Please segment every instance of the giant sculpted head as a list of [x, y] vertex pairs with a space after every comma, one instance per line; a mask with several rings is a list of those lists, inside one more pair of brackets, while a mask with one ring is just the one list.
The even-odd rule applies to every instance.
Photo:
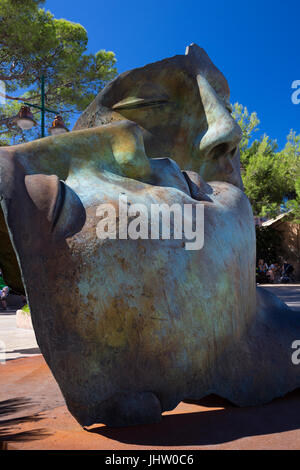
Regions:
[[[44, 138], [30, 143], [1, 149], [0, 164], [1, 178], [0, 185], [3, 219], [0, 225], [2, 240], [0, 259], [8, 283], [16, 288], [22, 283], [11, 273], [12, 259], [16, 256], [29, 302], [36, 336], [42, 352], [63, 393], [69, 410], [83, 426], [100, 421], [110, 425], [124, 425], [159, 421], [162, 412], [174, 408], [182, 399], [197, 399], [214, 392], [240, 405], [263, 403], [300, 385], [300, 375], [291, 361], [291, 344], [300, 332], [297, 318], [276, 298], [261, 289], [256, 293], [255, 274], [255, 237], [251, 207], [242, 187], [238, 148], [241, 132], [231, 115], [228, 82], [200, 47], [191, 45], [186, 53], [121, 74], [100, 93], [81, 116], [70, 134]], [[196, 249], [186, 250], [186, 231], [168, 239], [160, 236], [146, 238], [120, 236], [120, 195], [125, 196], [129, 222], [138, 214], [130, 213], [131, 206], [137, 204], [146, 209], [158, 204], [183, 208], [188, 204], [193, 210], [188, 214], [183, 213], [188, 223], [204, 233], [204, 244]], [[108, 231], [115, 228], [115, 236], [100, 238], [98, 228], [105, 212]], [[205, 211], [200, 226], [195, 219], [200, 205]], [[112, 213], [100, 209], [109, 205], [115, 209]]]
[[149, 158], [166, 157], [174, 159], [182, 169], [199, 172], [206, 181], [221, 180], [241, 187], [238, 145], [241, 138], [241, 130], [232, 117], [228, 85], [224, 75], [214, 66], [204, 50], [195, 45], [188, 47], [185, 56], [178, 56], [145, 66], [122, 74], [116, 79], [99, 95], [82, 115], [76, 124], [75, 129], [97, 126], [126, 119], [135, 122], [141, 128], [146, 153]]

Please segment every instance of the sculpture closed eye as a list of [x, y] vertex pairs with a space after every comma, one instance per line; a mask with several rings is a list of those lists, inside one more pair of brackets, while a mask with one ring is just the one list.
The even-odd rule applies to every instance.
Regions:
[[139, 108], [150, 107], [161, 106], [169, 102], [168, 101], [168, 100], [164, 98], [157, 98], [147, 99], [130, 97], [128, 98], [123, 100], [112, 106], [113, 111], [114, 110], [127, 110]]
[[195, 45], [188, 47], [185, 56], [177, 56], [122, 74], [104, 89], [82, 115], [73, 129], [99, 125], [103, 123], [127, 119], [139, 125], [143, 134], [146, 153], [150, 158], [165, 157], [172, 158], [184, 169], [198, 172], [206, 180], [214, 180], [225, 181], [243, 188], [240, 172], [238, 145], [241, 138], [241, 130], [232, 118], [228, 84], [221, 72], [214, 66], [204, 51]]

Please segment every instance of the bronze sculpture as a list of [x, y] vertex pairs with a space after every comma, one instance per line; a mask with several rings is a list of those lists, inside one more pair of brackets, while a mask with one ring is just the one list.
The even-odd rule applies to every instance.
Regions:
[[[300, 373], [291, 360], [293, 342], [300, 334], [299, 322], [296, 315], [275, 297], [262, 289], [257, 290], [255, 280], [255, 237], [251, 207], [242, 189], [238, 148], [241, 132], [230, 113], [229, 90], [226, 80], [201, 48], [192, 44], [187, 53], [121, 74], [100, 93], [78, 120], [72, 132], [0, 150], [1, 202], [13, 249], [17, 255], [31, 310], [33, 324], [41, 350], [64, 395], [69, 410], [82, 425], [100, 422], [116, 426], [160, 421], [162, 412], [174, 408], [182, 399], [198, 399], [210, 393], [218, 394], [241, 406], [264, 403], [300, 386]], [[151, 204], [204, 206], [204, 247], [200, 250], [185, 250], [185, 238], [161, 239], [98, 238], [99, 204], [111, 204], [117, 212], [120, 193], [126, 196], [129, 205], [138, 203], [150, 208]], [[9, 257], [0, 254], [4, 272], [9, 268]]]

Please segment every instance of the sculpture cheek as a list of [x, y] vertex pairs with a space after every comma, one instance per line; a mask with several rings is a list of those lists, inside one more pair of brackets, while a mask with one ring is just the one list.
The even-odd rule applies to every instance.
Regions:
[[115, 160], [121, 168], [124, 175], [130, 178], [143, 178], [149, 176], [151, 172], [149, 161], [145, 152], [142, 130], [134, 123], [126, 120], [121, 122], [115, 129], [115, 132], [111, 134], [110, 138], [111, 146]]

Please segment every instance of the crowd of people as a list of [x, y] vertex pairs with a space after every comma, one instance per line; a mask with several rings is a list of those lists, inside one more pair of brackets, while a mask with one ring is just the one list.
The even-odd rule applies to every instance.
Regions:
[[258, 283], [286, 283], [294, 281], [293, 274], [294, 269], [292, 265], [291, 266], [286, 259], [282, 264], [277, 262], [268, 265], [263, 259], [259, 259], [257, 267], [257, 272], [256, 274]]

